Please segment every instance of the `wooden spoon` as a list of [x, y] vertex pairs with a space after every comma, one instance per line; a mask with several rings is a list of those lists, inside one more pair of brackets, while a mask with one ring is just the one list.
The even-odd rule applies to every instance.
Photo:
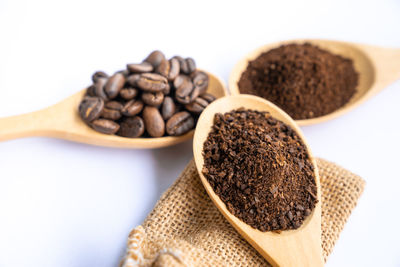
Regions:
[[355, 68], [360, 75], [356, 94], [350, 100], [347, 104], [332, 113], [316, 118], [301, 120], [296, 120], [296, 123], [301, 126], [315, 124], [333, 119], [349, 111], [364, 102], [371, 97], [396, 80], [400, 78], [400, 49], [386, 48], [361, 44], [337, 41], [325, 40], [291, 40], [269, 44], [261, 47], [251, 52], [239, 61], [232, 70], [229, 80], [229, 89], [232, 95], [239, 94], [238, 82], [243, 72], [248, 67], [248, 62], [255, 59], [261, 54], [284, 44], [293, 43], [303, 44], [305, 41], [318, 46], [321, 48], [353, 60]]
[[[85, 93], [86, 88], [61, 102], [45, 109], [26, 114], [3, 118], [0, 118], [0, 141], [31, 136], [40, 136], [60, 138], [72, 141], [95, 145], [124, 148], [156, 148], [169, 146], [180, 143], [193, 137], [193, 131], [181, 136], [176, 137], [144, 138], [127, 138], [114, 135], [108, 135], [97, 132], [85, 124], [80, 117], [78, 113], [78, 106]], [[207, 91], [218, 98], [227, 95], [226, 88], [223, 81], [218, 77], [208, 73], [209, 77], [209, 85]]]
[[[321, 239], [321, 188], [316, 163], [301, 131], [297, 125], [286, 113], [270, 102], [259, 97], [242, 94], [244, 95], [229, 96], [218, 99], [206, 108], [201, 115], [198, 121], [194, 136], [193, 147], [195, 163], [202, 182], [209, 196], [220, 211], [238, 232], [271, 264], [275, 266], [312, 266], [314, 267], [323, 266]], [[314, 210], [306, 219], [301, 227], [295, 230], [284, 231], [280, 233], [266, 232], [262, 232], [251, 227], [230, 213], [223, 202], [214, 192], [207, 180], [202, 173], [202, 169], [204, 164], [203, 151], [203, 145], [210, 131], [213, 124], [214, 115], [217, 113], [224, 113], [242, 107], [263, 111], [269, 111], [271, 115], [291, 126], [297, 133], [303, 141], [307, 148], [308, 153], [314, 166], [316, 181], [318, 192], [317, 196], [319, 200]]]

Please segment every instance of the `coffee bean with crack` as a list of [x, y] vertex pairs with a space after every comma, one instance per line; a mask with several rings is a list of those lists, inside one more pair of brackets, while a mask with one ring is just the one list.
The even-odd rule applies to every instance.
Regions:
[[124, 116], [131, 117], [136, 115], [140, 113], [142, 110], [144, 106], [143, 102], [141, 100], [133, 99], [132, 99], [125, 104], [121, 111], [121, 112]]
[[127, 64], [127, 69], [128, 69], [130, 73], [145, 73], [152, 72], [154, 68], [153, 65], [147, 62], [141, 62], [143, 63], [131, 64]]
[[167, 86], [168, 82], [166, 78], [161, 75], [153, 73], [145, 73], [140, 75], [140, 77], [137, 82], [137, 86], [144, 91], [149, 92], [162, 92]]
[[188, 104], [194, 100], [199, 94], [199, 92], [198, 88], [195, 88], [189, 76], [183, 75], [179, 75], [174, 81], [174, 86], [176, 90], [175, 93], [175, 98], [179, 103], [184, 104]]
[[120, 93], [119, 93], [122, 98], [126, 100], [130, 100], [134, 98], [139, 95], [139, 90], [135, 88], [124, 88], [120, 90]]
[[165, 97], [163, 102], [161, 110], [163, 119], [166, 120], [167, 120], [173, 116], [175, 114], [176, 110], [176, 106], [172, 98], [168, 96], [166, 97]]
[[143, 61], [150, 63], [156, 69], [161, 62], [161, 61], [165, 59], [165, 55], [160, 51], [158, 50], [154, 50], [156, 51], [151, 52], [148, 57]]
[[165, 123], [159, 111], [156, 107], [146, 106], [144, 109], [142, 114], [145, 125], [146, 130], [149, 135], [153, 137], [160, 137], [164, 135], [165, 131]]
[[121, 102], [115, 101], [110, 101], [106, 103], [105, 106], [107, 108], [115, 110], [121, 111], [123, 107], [123, 104], [119, 103]]
[[92, 75], [92, 79], [93, 83], [96, 83], [97, 82], [99, 78], [107, 78], [109, 77], [108, 74], [104, 73], [106, 72], [101, 71], [97, 71]]
[[199, 114], [208, 106], [209, 102], [201, 97], [199, 95], [194, 101], [190, 103], [185, 105], [185, 109], [194, 114]]
[[161, 61], [160, 65], [157, 67], [156, 72], [165, 77], [169, 80], [167, 81], [173, 81], [179, 74], [180, 70], [180, 66], [179, 61], [175, 58], [171, 58], [173, 59], [167, 60], [165, 59]]
[[105, 92], [110, 99], [112, 99], [118, 96], [119, 92], [124, 86], [125, 82], [125, 78], [123, 74], [119, 73], [116, 73], [108, 79], [107, 83], [105, 85]]
[[111, 120], [105, 119], [97, 119], [91, 122], [91, 124], [92, 128], [97, 131], [106, 134], [114, 134], [118, 131], [120, 127], [119, 124]]
[[174, 115], [167, 121], [166, 128], [167, 133], [172, 136], [179, 136], [184, 134], [188, 132], [192, 129], [193, 129], [195, 124], [194, 119], [191, 115], [191, 114], [185, 111], [181, 111], [183, 112], [179, 112]]
[[101, 98], [97, 97], [92, 97], [86, 96], [82, 101], [79, 106], [78, 110], [81, 117], [84, 121], [88, 123], [100, 117], [101, 114], [104, 108], [104, 102]]
[[122, 116], [121, 111], [123, 107], [124, 106], [120, 103], [116, 101], [111, 101], [106, 103], [101, 115], [102, 118], [113, 120], [115, 121], [120, 119]]
[[136, 138], [142, 136], [145, 130], [145, 127], [144, 122], [142, 118], [138, 116], [134, 116], [136, 117], [130, 117], [123, 119], [120, 125], [120, 128], [117, 134], [124, 137]]
[[159, 107], [162, 103], [164, 99], [164, 94], [161, 92], [154, 93], [146, 92], [147, 93], [143, 93], [141, 96], [142, 101], [147, 105], [152, 106]]
[[207, 74], [205, 72], [201, 71], [197, 71], [193, 73], [192, 73], [191, 77], [194, 85], [197, 89], [198, 88], [200, 94], [205, 93], [208, 87], [209, 82], [209, 78]]
[[211, 103], [217, 98], [211, 94], [207, 93], [204, 93], [199, 96], [204, 99], [209, 103]]
[[105, 101], [108, 100], [108, 96], [106, 94], [104, 90], [104, 87], [107, 81], [107, 78], [97, 78], [95, 83], [88, 88], [87, 93], [90, 96], [95, 96], [99, 97]]

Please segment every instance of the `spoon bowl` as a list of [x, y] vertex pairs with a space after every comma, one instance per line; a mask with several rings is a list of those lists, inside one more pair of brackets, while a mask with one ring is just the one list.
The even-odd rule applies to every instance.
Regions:
[[[87, 144], [112, 147], [127, 148], [157, 148], [171, 146], [185, 141], [193, 137], [194, 129], [181, 136], [170, 136], [155, 138], [128, 138], [115, 135], [109, 135], [97, 132], [84, 123], [78, 113], [78, 107], [87, 89], [84, 89], [57, 104], [36, 112], [4, 118], [0, 118], [0, 141], [31, 136], [41, 136], [58, 138]], [[208, 73], [209, 77], [209, 84], [206, 92], [213, 94], [217, 98], [227, 95], [227, 91], [223, 81], [215, 75]]]
[[[217, 100], [212, 103], [204, 110], [199, 119], [195, 131], [193, 145], [194, 158], [199, 175], [206, 190], [211, 199], [220, 211], [238, 232], [271, 264], [275, 266], [323, 266], [321, 242], [321, 190], [318, 172], [316, 162], [302, 133], [298, 126], [288, 115], [275, 105], [264, 99], [255, 96], [241, 94], [243, 95], [228, 96]], [[213, 124], [214, 116], [217, 113], [224, 113], [242, 107], [262, 111], [269, 111], [272, 116], [282, 121], [292, 127], [303, 141], [306, 147], [314, 168], [318, 192], [317, 196], [319, 201], [312, 212], [303, 223], [301, 227], [295, 230], [282, 231], [281, 233], [267, 232], [262, 232], [251, 227], [230, 213], [223, 202], [214, 192], [207, 180], [202, 173], [202, 169], [204, 164], [203, 151], [203, 145], [207, 138]]]
[[229, 89], [232, 95], [240, 94], [238, 83], [249, 62], [255, 59], [263, 53], [282, 45], [294, 43], [298, 44], [302, 44], [306, 42], [310, 43], [330, 52], [353, 60], [354, 66], [359, 75], [359, 82], [354, 95], [344, 106], [329, 114], [311, 119], [296, 120], [296, 123], [301, 126], [316, 124], [322, 122], [333, 119], [344, 114], [364, 102], [371, 97], [396, 80], [400, 78], [400, 49], [385, 48], [367, 45], [345, 42], [329, 40], [321, 40], [310, 39], [306, 40], [291, 40], [269, 44], [258, 48], [248, 54], [240, 60], [234, 67], [230, 75], [229, 82]]

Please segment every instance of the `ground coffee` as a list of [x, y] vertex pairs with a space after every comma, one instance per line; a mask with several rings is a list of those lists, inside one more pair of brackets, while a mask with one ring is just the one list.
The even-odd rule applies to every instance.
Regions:
[[284, 123], [274, 118], [267, 112], [260, 112], [252, 110], [239, 109], [223, 114], [215, 114], [214, 124], [203, 147], [204, 165], [202, 172], [215, 192], [226, 205], [230, 212], [254, 228], [264, 231], [271, 231], [286, 230], [299, 228], [307, 216], [311, 213], [317, 202], [317, 190], [313, 166], [311, 162], [305, 146], [294, 130]]
[[291, 44], [282, 46], [262, 54], [254, 60], [249, 62], [248, 68], [244, 71], [238, 83], [240, 93], [254, 94], [265, 98], [279, 106], [295, 119], [307, 119], [322, 116], [331, 113], [346, 104], [355, 93], [358, 82], [358, 74], [354, 69], [352, 60], [328, 52], [310, 44]]

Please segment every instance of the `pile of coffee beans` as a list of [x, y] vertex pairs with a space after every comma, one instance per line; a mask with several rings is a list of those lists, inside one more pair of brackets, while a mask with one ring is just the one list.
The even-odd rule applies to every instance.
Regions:
[[354, 68], [352, 60], [328, 52], [310, 44], [290, 44], [282, 46], [264, 53], [249, 63], [247, 68], [243, 73], [238, 83], [239, 91], [242, 93], [252, 94], [263, 97], [279, 106], [295, 119], [307, 119], [322, 116], [330, 113], [345, 105], [355, 93], [358, 82], [358, 74]]
[[116, 134], [120, 136], [134, 138], [143, 136], [154, 137], [161, 137], [166, 135], [175, 136], [183, 135], [194, 128], [199, 115], [209, 103], [215, 100], [214, 96], [206, 92], [209, 81], [208, 75], [204, 72], [197, 70], [195, 62], [192, 58], [183, 58], [177, 55], [168, 60], [161, 51], [153, 51], [142, 63], [134, 64], [128, 64], [126, 70], [119, 71], [110, 76], [101, 71], [95, 72], [92, 77], [93, 84], [88, 88], [85, 96], [79, 106], [79, 114], [84, 121], [95, 130], [107, 134]]
[[301, 139], [291, 127], [273, 117], [267, 112], [261, 112], [242, 108], [223, 114], [217, 113], [214, 118], [214, 123], [203, 148], [204, 164], [202, 172], [215, 192], [225, 204], [228, 210], [234, 215], [249, 225], [261, 231], [279, 231], [299, 228], [308, 215], [310, 215], [317, 202], [317, 189], [314, 168], [304, 144]]

